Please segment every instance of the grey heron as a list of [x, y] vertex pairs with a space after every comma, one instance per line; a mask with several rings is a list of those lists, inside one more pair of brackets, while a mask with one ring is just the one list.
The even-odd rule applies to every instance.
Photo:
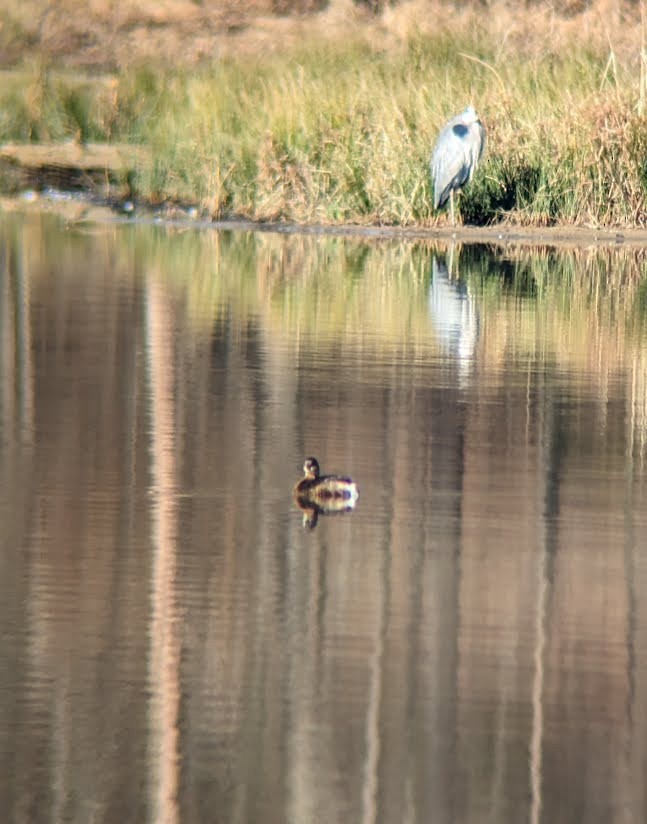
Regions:
[[485, 148], [486, 134], [478, 115], [472, 106], [468, 106], [462, 113], [454, 117], [444, 126], [439, 135], [433, 151], [430, 166], [434, 190], [434, 209], [442, 208], [449, 199], [451, 222], [455, 226], [453, 197], [455, 191], [459, 191], [465, 184], [471, 181]]

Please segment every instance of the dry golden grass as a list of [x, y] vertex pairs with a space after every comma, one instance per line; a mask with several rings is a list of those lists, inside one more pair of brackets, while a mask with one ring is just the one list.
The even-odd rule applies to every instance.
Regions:
[[[11, 65], [36, 55], [63, 65], [113, 69], [144, 60], [160, 60], [178, 68], [227, 56], [256, 58], [293, 49], [312, 39], [338, 45], [342, 40], [362, 39], [376, 50], [406, 48], [413, 37], [452, 41], [469, 33], [486, 32], [498, 59], [512, 53], [533, 60], [564, 52], [578, 42], [591, 52], [606, 51], [610, 59], [609, 72], [614, 72], [614, 58], [625, 59], [630, 55], [639, 63], [644, 39], [641, 5], [613, 0], [542, 2], [524, 5], [495, 0], [486, 5], [479, 3], [452, 4], [441, 0], [405, 0], [391, 4], [374, 4], [366, 0], [219, 0], [120, 0], [88, 0], [80, 14], [78, 0], [6, 0], [0, 13], [0, 64]], [[370, 13], [375, 6], [384, 6], [380, 14]]]
[[406, 0], [372, 14], [369, 5], [345, 0], [300, 3], [168, 0], [164, 2], [91, 2], [82, 16], [73, 0], [54, 3], [11, 0], [0, 13], [0, 54], [15, 67], [0, 90], [0, 141], [116, 141], [141, 144], [151, 149], [155, 162], [131, 179], [137, 194], [153, 200], [190, 200], [212, 216], [238, 215], [267, 220], [433, 225], [445, 217], [431, 213], [428, 162], [433, 141], [445, 118], [471, 102], [476, 105], [488, 130], [488, 160], [462, 198], [462, 215], [470, 224], [503, 220], [521, 225], [647, 226], [647, 98], [645, 32], [640, 6], [602, 0], [587, 5], [539, 3], [522, 8], [502, 1], [454, 6], [435, 0]]

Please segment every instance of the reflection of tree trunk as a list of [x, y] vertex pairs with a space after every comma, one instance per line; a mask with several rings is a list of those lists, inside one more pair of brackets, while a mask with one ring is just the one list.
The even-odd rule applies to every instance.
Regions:
[[[547, 602], [549, 593], [549, 580], [550, 564], [554, 546], [550, 545], [550, 534], [554, 533], [553, 528], [549, 531], [548, 524], [552, 522], [555, 507], [550, 505], [548, 483], [558, 481], [557, 475], [551, 479], [549, 473], [552, 467], [545, 464], [550, 461], [551, 455], [550, 446], [552, 442], [552, 404], [546, 399], [538, 423], [537, 443], [538, 447], [538, 511], [536, 555], [537, 559], [537, 594], [535, 606], [535, 634], [533, 656], [533, 678], [531, 695], [532, 721], [530, 744], [530, 824], [537, 824], [541, 821], [542, 799], [542, 766], [544, 723], [543, 700], [545, 676], [544, 659], [546, 640]], [[542, 397], [546, 398], [547, 389], [544, 385]]]
[[535, 642], [533, 654], [533, 664], [534, 670], [531, 696], [532, 708], [532, 725], [530, 743], [530, 824], [538, 824], [542, 820], [543, 784], [544, 693], [546, 676], [545, 657], [550, 632], [549, 621], [555, 585], [555, 569], [559, 538], [558, 531], [565, 445], [559, 415], [551, 390], [552, 386], [548, 383], [537, 387], [541, 402], [537, 436], [538, 452], [537, 462], [539, 485], [538, 489], [540, 518], [537, 527], [537, 594], [535, 608]]
[[6, 432], [12, 432], [9, 443], [31, 441], [33, 436], [33, 374], [28, 276], [26, 272], [21, 245], [17, 242], [10, 252], [11, 256], [0, 273], [0, 373], [2, 377], [2, 390], [0, 394], [0, 420]]
[[[5, 693], [10, 698], [3, 710], [3, 721], [12, 717], [13, 791], [2, 793], [3, 820], [25, 820], [37, 818], [41, 812], [56, 817], [65, 788], [63, 754], [69, 744], [64, 733], [57, 737], [50, 753], [53, 778], [44, 792], [37, 747], [25, 721], [32, 706], [52, 706], [55, 714], [60, 712], [62, 690], [53, 691], [51, 682], [40, 676], [44, 662], [50, 653], [51, 629], [47, 617], [52, 606], [42, 595], [48, 591], [47, 577], [50, 567], [50, 556], [42, 547], [42, 531], [38, 498], [35, 492], [33, 450], [33, 366], [29, 279], [29, 270], [25, 263], [24, 237], [17, 233], [10, 242], [6, 237], [5, 252], [0, 259], [0, 431], [4, 435], [1, 449], [2, 485], [5, 494], [2, 557], [3, 592], [2, 619], [3, 627], [9, 619], [17, 628], [17, 616], [24, 616], [21, 631], [9, 632], [3, 648], [4, 660], [13, 662], [4, 676], [10, 675], [12, 684], [21, 685], [23, 689]], [[34, 785], [41, 791], [37, 794], [30, 794]], [[8, 682], [3, 678], [2, 689]]]
[[[463, 518], [464, 488], [469, 447], [467, 439], [469, 431], [468, 407], [462, 403], [461, 393], [445, 387], [442, 391], [434, 390], [430, 419], [431, 438], [428, 488], [433, 536], [443, 536], [443, 546], [431, 545], [433, 566], [427, 573], [424, 598], [428, 601], [422, 626], [430, 621], [429, 609], [432, 604], [435, 629], [433, 646], [420, 654], [431, 654], [431, 660], [442, 660], [444, 665], [428, 675], [428, 684], [433, 690], [432, 716], [429, 726], [434, 732], [423, 745], [426, 756], [423, 769], [419, 771], [419, 796], [425, 800], [422, 809], [443, 809], [453, 818], [458, 814], [455, 777], [458, 767], [457, 748], [460, 734], [457, 713], [457, 697], [460, 693], [459, 676], [461, 640]], [[452, 369], [452, 385], [458, 385], [461, 364], [457, 363], [457, 372]]]
[[29, 284], [22, 252], [22, 245], [17, 254], [15, 264], [15, 293], [16, 353], [18, 373], [16, 389], [18, 396], [20, 413], [21, 441], [31, 443], [33, 436], [34, 403], [31, 334], [30, 303]]
[[150, 790], [151, 820], [168, 824], [178, 820], [178, 786], [179, 648], [177, 606], [175, 596], [177, 536], [177, 512], [175, 444], [173, 336], [171, 332], [171, 319], [163, 289], [153, 281], [149, 286], [147, 298], [147, 357], [149, 373], [151, 409], [151, 468], [153, 496], [152, 528], [153, 546], [151, 644], [149, 671], [151, 684], [150, 716], [151, 722], [151, 741], [149, 753], [152, 774]]
[[379, 800], [379, 772], [381, 743], [380, 726], [380, 715], [386, 679], [385, 668], [385, 650], [389, 619], [391, 595], [391, 553], [389, 548], [384, 547], [379, 580], [379, 610], [375, 627], [372, 652], [369, 671], [370, 675], [366, 719], [366, 755], [362, 799], [362, 823], [371, 824], [378, 820]]
[[631, 412], [626, 419], [626, 427], [624, 523], [624, 569], [627, 592], [627, 626], [626, 635], [627, 672], [626, 743], [625, 747], [626, 757], [623, 773], [625, 797], [633, 797], [634, 810], [645, 810], [645, 788], [644, 773], [647, 760], [647, 716], [646, 711], [647, 682], [644, 667], [636, 665], [641, 651], [645, 649], [645, 610], [640, 593], [645, 591], [644, 565], [642, 561], [643, 546], [640, 542], [635, 525], [635, 513], [640, 511], [635, 484], [644, 472], [645, 436], [645, 403], [647, 395], [644, 382], [645, 368], [642, 356], [636, 355], [632, 365], [629, 404]]
[[6, 431], [10, 431], [14, 423], [14, 411], [15, 359], [15, 317], [13, 311], [13, 300], [10, 273], [12, 268], [10, 263], [3, 268], [0, 287], [0, 367], [2, 378], [2, 385], [0, 393], [0, 422]]

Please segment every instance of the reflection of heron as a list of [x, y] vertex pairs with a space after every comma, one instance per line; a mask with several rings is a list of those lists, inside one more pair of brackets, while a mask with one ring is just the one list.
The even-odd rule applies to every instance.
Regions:
[[479, 331], [479, 320], [475, 305], [464, 283], [450, 277], [446, 261], [434, 255], [432, 261], [432, 279], [429, 298], [429, 308], [439, 340], [444, 349], [464, 366], [470, 362], [473, 356]]
[[441, 130], [432, 155], [430, 167], [434, 190], [434, 209], [442, 208], [449, 199], [451, 222], [455, 226], [453, 194], [471, 181], [484, 150], [486, 141], [486, 133], [473, 106], [468, 106], [465, 111], [450, 120]]
[[319, 514], [330, 514], [351, 511], [354, 507], [360, 495], [357, 486], [353, 480], [347, 476], [329, 475], [320, 475], [320, 469], [317, 459], [313, 457], [305, 458], [304, 467], [304, 476], [296, 485], [294, 489], [295, 500], [304, 513], [304, 525], [315, 528]]

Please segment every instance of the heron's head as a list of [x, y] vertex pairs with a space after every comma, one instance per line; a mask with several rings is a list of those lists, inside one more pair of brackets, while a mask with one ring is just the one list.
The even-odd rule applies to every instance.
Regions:
[[462, 117], [465, 123], [469, 125], [479, 122], [479, 117], [473, 106], [469, 105], [463, 113]]

